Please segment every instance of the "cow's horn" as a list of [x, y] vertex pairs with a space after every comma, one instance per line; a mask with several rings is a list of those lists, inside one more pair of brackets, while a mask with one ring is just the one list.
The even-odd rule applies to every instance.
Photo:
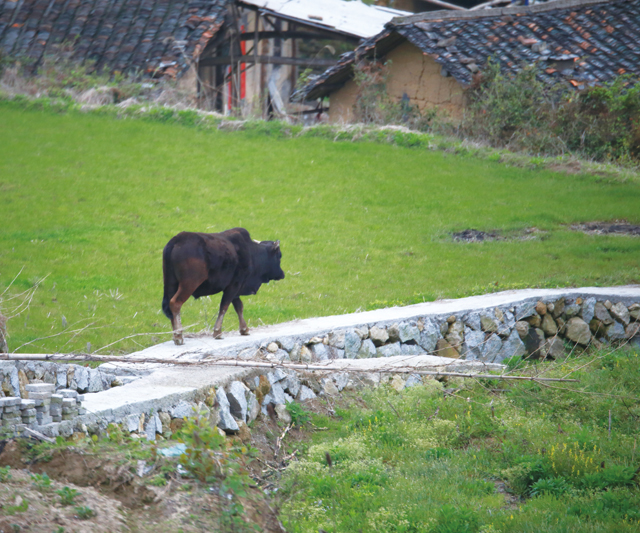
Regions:
[[278, 240], [276, 241], [275, 241], [273, 249], [276, 250], [278, 250], [280, 247], [280, 241]]
[[262, 244], [260, 243], [262, 242], [255, 239], [253, 239], [254, 242], [258, 244]]

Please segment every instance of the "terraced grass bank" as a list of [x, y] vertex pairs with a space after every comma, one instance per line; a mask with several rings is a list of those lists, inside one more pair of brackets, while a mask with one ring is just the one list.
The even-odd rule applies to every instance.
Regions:
[[282, 516], [287, 531], [298, 533], [367, 531], [415, 533], [636, 532], [640, 527], [639, 453], [638, 448], [640, 405], [637, 393], [640, 382], [639, 353], [637, 349], [604, 350], [578, 358], [567, 358], [555, 363], [533, 364], [518, 370], [526, 374], [578, 378], [581, 383], [550, 386], [530, 382], [508, 383], [493, 380], [430, 382], [398, 391], [386, 385], [341, 405], [334, 416], [313, 417], [314, 425], [325, 430], [314, 432], [312, 444], [289, 465], [284, 486]]
[[[169, 322], [159, 311], [162, 290], [161, 249], [172, 236], [182, 230], [218, 231], [237, 226], [246, 227], [256, 239], [281, 239], [286, 280], [267, 286], [244, 303], [250, 326], [466, 295], [508, 288], [607, 285], [639, 282], [640, 239], [617, 235], [588, 235], [570, 230], [570, 224], [624, 219], [639, 224], [640, 187], [636, 181], [619, 182], [586, 175], [570, 175], [548, 171], [508, 167], [498, 162], [428, 150], [370, 143], [337, 142], [305, 134], [295, 138], [275, 138], [267, 125], [260, 131], [205, 131], [189, 126], [69, 112], [65, 114], [29, 109], [7, 102], [0, 104], [0, 191], [4, 205], [0, 247], [0, 293], [19, 275], [4, 296], [3, 313], [11, 317], [19, 294], [39, 286], [27, 310], [7, 322], [10, 351], [72, 351], [129, 352], [169, 338]], [[182, 319], [194, 332], [208, 328], [217, 311], [217, 297], [187, 302]], [[501, 233], [506, 239], [475, 243], [455, 242], [451, 235], [468, 229]], [[231, 312], [224, 323], [228, 330], [238, 329]]]

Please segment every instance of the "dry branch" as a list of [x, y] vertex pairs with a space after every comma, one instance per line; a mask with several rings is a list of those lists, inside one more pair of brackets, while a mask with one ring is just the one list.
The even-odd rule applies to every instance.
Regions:
[[162, 364], [184, 366], [219, 366], [253, 368], [289, 369], [303, 371], [338, 371], [360, 373], [406, 373], [432, 376], [436, 378], [444, 377], [476, 378], [536, 381], [567, 382], [580, 382], [576, 379], [558, 378], [541, 378], [534, 376], [520, 376], [438, 371], [440, 370], [423, 370], [419, 367], [412, 367], [408, 366], [398, 367], [389, 366], [387, 367], [362, 369], [352, 368], [336, 365], [327, 365], [283, 362], [254, 361], [231, 359], [205, 359], [197, 361], [173, 360], [156, 358], [116, 356], [103, 356], [91, 354], [0, 354], [0, 360], [26, 361], [75, 362], [105, 362], [147, 364]]

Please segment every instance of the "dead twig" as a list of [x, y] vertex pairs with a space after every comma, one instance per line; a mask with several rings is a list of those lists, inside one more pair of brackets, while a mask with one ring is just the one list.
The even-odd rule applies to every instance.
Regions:
[[399, 413], [393, 405], [388, 399], [387, 402], [390, 406], [398, 418], [402, 421], [403, 421], [403, 419]]
[[[554, 378], [541, 378], [534, 376], [517, 376], [435, 371], [431, 370], [423, 370], [419, 367], [393, 367], [374, 369], [361, 369], [342, 366], [299, 363], [239, 360], [235, 359], [208, 359], [196, 361], [189, 361], [169, 359], [100, 355], [80, 353], [76, 354], [0, 354], [0, 360], [19, 360], [58, 361], [82, 361], [132, 363], [150, 363], [189, 366], [219, 366], [275, 369], [279, 368], [306, 371], [338, 371], [360, 373], [412, 373], [437, 377], [456, 377], [477, 379], [481, 378], [490, 379], [515, 380], [539, 382], [545, 381], [554, 382], [580, 382], [576, 379]], [[138, 334], [130, 336], [142, 335]]]
[[290, 423], [285, 429], [281, 435], [281, 436], [277, 438], [276, 443], [276, 445], [274, 453], [274, 458], [277, 463], [278, 459], [278, 455], [284, 439], [291, 428], [292, 426]]

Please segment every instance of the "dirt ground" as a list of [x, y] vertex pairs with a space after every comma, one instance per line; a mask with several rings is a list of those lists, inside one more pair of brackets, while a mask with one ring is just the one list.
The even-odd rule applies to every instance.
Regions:
[[610, 235], [612, 234], [619, 235], [640, 236], [640, 225], [633, 225], [625, 221], [605, 222], [594, 222], [572, 225], [571, 229], [589, 234], [604, 235]]
[[534, 227], [526, 228], [519, 232], [507, 235], [497, 230], [487, 232], [473, 229], [466, 229], [459, 232], [454, 232], [452, 235], [453, 240], [457, 242], [479, 242], [505, 240], [530, 240], [545, 237], [546, 232], [542, 231]]
[[[224, 502], [214, 487], [197, 482], [179, 467], [178, 459], [154, 454], [155, 459], [141, 462], [123, 445], [108, 445], [92, 446], [88, 439], [78, 438], [78, 445], [56, 446], [38, 453], [37, 442], [29, 439], [0, 441], [0, 468], [8, 468], [8, 475], [0, 485], [0, 532], [84, 532], [89, 533], [112, 532], [206, 532], [229, 531], [221, 519]], [[258, 457], [249, 464], [250, 474], [255, 484], [241, 501], [246, 518], [263, 532], [280, 533], [285, 531], [277, 517], [278, 502], [274, 490], [283, 471], [309, 437], [309, 432], [322, 429], [310, 425], [308, 429], [302, 430], [265, 416], [255, 421], [250, 430], [232, 438], [255, 449]], [[332, 416], [335, 406], [324, 400], [314, 400], [305, 404], [307, 410]], [[57, 491], [73, 489], [78, 493], [72, 505], [63, 505]], [[90, 508], [94, 516], [84, 518], [77, 508]], [[176, 442], [159, 442], [158, 448], [168, 447]], [[48, 487], [42, 482], [45, 473], [50, 480]], [[142, 445], [152, 449], [152, 443]]]

